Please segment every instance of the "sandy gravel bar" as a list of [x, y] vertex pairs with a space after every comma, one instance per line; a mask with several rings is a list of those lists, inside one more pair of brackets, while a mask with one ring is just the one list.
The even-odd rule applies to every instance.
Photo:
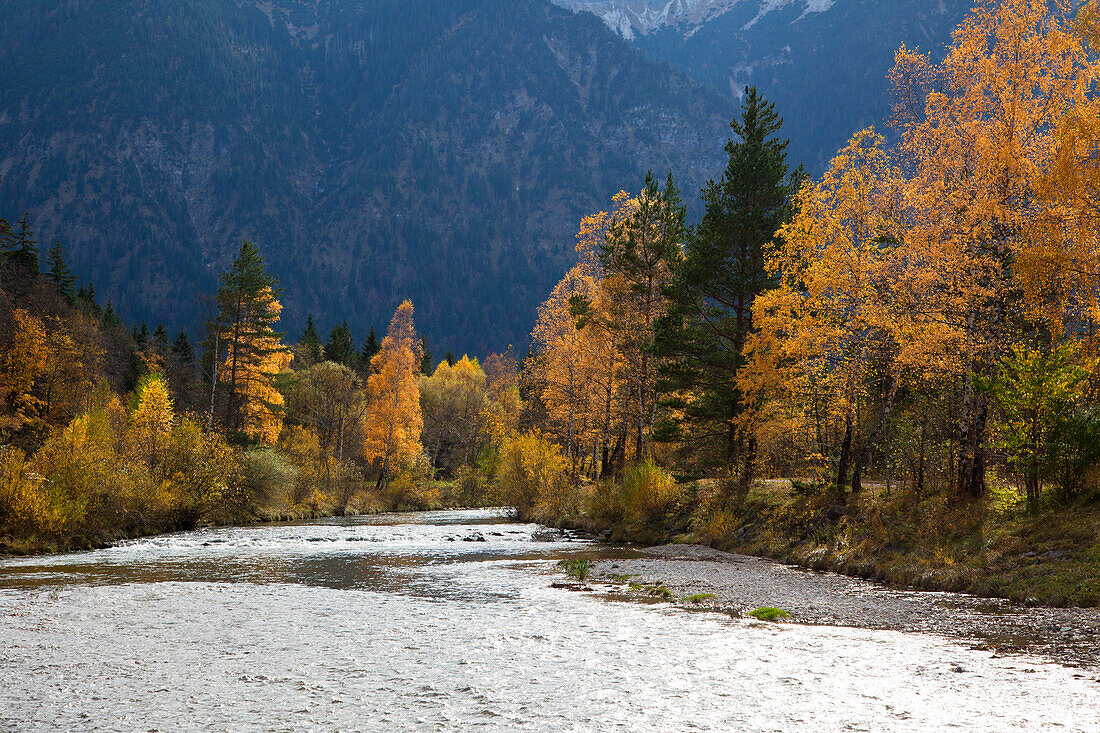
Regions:
[[[698, 545], [663, 545], [629, 553], [636, 556], [593, 561], [590, 580], [598, 592], [648, 597], [647, 589], [630, 587], [629, 583], [648, 585], [663, 584], [681, 604], [739, 615], [761, 606], [779, 607], [791, 613], [793, 622], [932, 633], [963, 639], [996, 653], [1031, 652], [1071, 665], [1100, 669], [1100, 609], [1066, 609], [1018, 606], [1004, 600], [979, 598], [955, 593], [893, 590], [877, 583], [828, 572], [805, 570], [766, 559], [722, 552]], [[715, 598], [689, 603], [681, 599], [706, 592]]]

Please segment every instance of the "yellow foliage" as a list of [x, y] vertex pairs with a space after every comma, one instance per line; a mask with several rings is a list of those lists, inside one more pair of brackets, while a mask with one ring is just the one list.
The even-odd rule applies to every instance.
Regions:
[[135, 392], [133, 409], [130, 418], [130, 437], [139, 455], [153, 467], [156, 462], [174, 422], [173, 406], [167, 383], [163, 375], [151, 371], [140, 382]]
[[538, 431], [528, 431], [515, 436], [504, 446], [498, 484], [501, 502], [516, 508], [520, 516], [529, 518], [550, 517], [560, 517], [577, 514], [580, 509], [580, 496], [569, 477], [568, 466], [560, 448]]
[[423, 422], [420, 406], [419, 388], [416, 377], [421, 356], [421, 347], [414, 328], [412, 303], [406, 299], [395, 312], [379, 351], [371, 360], [372, 372], [367, 381], [368, 407], [363, 447], [364, 457], [371, 462], [379, 462], [383, 479], [396, 462], [422, 453], [420, 439]]

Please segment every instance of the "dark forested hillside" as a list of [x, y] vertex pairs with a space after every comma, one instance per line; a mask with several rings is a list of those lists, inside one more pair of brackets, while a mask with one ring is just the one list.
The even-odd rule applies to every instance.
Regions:
[[199, 296], [209, 292], [244, 237], [256, 242], [286, 287], [284, 325], [296, 331], [311, 310], [323, 328], [347, 318], [359, 340], [406, 296], [415, 299], [428, 340], [439, 347], [481, 351], [523, 340], [536, 304], [571, 259], [576, 223], [583, 214], [608, 205], [612, 192], [652, 169], [674, 168], [689, 195], [715, 172], [733, 106], [642, 57], [595, 19], [532, 0], [435, 0], [426, 6], [397, 0], [275, 0], [271, 2], [204, 0], [0, 0], [0, 211], [27, 212], [41, 242], [64, 241], [74, 269], [125, 317], [190, 327], [205, 317]]
[[792, 159], [819, 173], [854, 130], [871, 125], [881, 127], [890, 112], [890, 88], [886, 73], [893, 64], [895, 50], [903, 43], [940, 57], [952, 31], [976, 0], [680, 0], [674, 4], [659, 0], [553, 0], [567, 7], [595, 12], [653, 58], [662, 59], [685, 71], [693, 80], [736, 98], [747, 85], [753, 85], [776, 104], [785, 119]]

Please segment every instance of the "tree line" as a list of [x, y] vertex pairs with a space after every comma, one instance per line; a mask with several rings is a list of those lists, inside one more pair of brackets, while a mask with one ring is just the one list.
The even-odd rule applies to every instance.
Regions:
[[903, 489], [916, 502], [935, 496], [975, 506], [1019, 498], [1031, 513], [1091, 494], [1100, 486], [1100, 430], [1097, 320], [1100, 315], [1100, 195], [1097, 3], [981, 1], [958, 28], [942, 62], [902, 46], [889, 76], [894, 90], [893, 144], [871, 128], [857, 132], [816, 180], [788, 166], [779, 113], [754, 88], [746, 89], [727, 149], [728, 168], [700, 192], [706, 209], [700, 221], [689, 225], [671, 174], [662, 186], [651, 175], [638, 194], [619, 193], [608, 210], [583, 219], [577, 238], [577, 261], [540, 308], [524, 373], [532, 429], [560, 450], [569, 474], [597, 488], [577, 491], [573, 512], [582, 514], [622, 500], [623, 488], [601, 490], [600, 483], [652, 485], [654, 468], [684, 480], [707, 479], [667, 507], [672, 514], [705, 495], [736, 512], [761, 478], [790, 477], [799, 492], [844, 505], [874, 483], [876, 492]]
[[890, 76], [896, 92], [893, 145], [872, 129], [857, 131], [818, 179], [788, 165], [781, 116], [755, 88], [746, 89], [726, 147], [728, 166], [701, 191], [704, 214], [692, 224], [671, 173], [662, 182], [650, 174], [637, 194], [619, 192], [607, 208], [580, 221], [575, 262], [538, 310], [528, 354], [433, 359], [414, 325], [412, 302], [401, 302], [381, 341], [373, 330], [358, 349], [346, 322], [335, 326], [324, 343], [311, 317], [296, 340], [277, 331], [282, 290], [247, 241], [211, 301], [208, 327], [197, 359], [185, 334], [124, 328], [110, 306], [101, 309], [90, 286], [76, 290], [59, 245], [52, 249], [43, 275], [28, 221], [0, 225], [4, 248], [0, 364], [4, 370], [0, 526], [8, 537], [67, 542], [90, 525], [130, 532], [236, 518], [494, 502], [515, 506], [524, 517], [589, 525], [676, 526], [721, 536], [755, 489], [778, 476], [815, 504], [857, 505], [899, 492], [914, 513], [931, 501], [976, 507], [1019, 500], [1030, 512], [1093, 495], [1100, 483], [1096, 324], [1100, 319], [1100, 109], [1096, 94], [1100, 9], [1033, 0], [981, 3], [957, 30], [942, 62], [902, 47]]

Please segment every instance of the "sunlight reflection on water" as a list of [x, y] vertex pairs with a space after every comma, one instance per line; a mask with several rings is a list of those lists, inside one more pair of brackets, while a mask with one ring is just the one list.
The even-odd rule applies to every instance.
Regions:
[[661, 605], [620, 602], [548, 587], [559, 575], [552, 562], [566, 552], [587, 549], [583, 543], [533, 541], [536, 526], [510, 523], [500, 513], [483, 510], [333, 520], [295, 525], [213, 529], [136, 541], [98, 552], [0, 561], [0, 661], [6, 674], [0, 688], [0, 730], [504, 730], [929, 731], [1098, 730], [1100, 687], [1065, 668], [1025, 657], [999, 658], [933, 636], [846, 628], [766, 625]]

